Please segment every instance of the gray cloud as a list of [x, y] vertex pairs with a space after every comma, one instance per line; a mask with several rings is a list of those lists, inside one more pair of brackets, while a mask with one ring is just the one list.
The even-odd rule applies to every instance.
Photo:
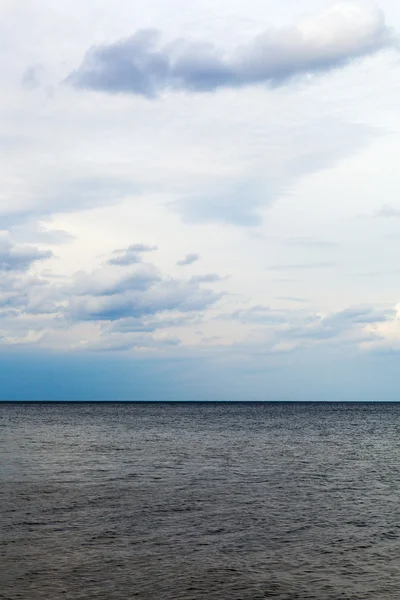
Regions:
[[378, 309], [368, 306], [358, 306], [356, 307], [351, 307], [343, 311], [336, 313], [332, 316], [324, 320], [325, 323], [331, 325], [345, 324], [349, 323], [366, 325], [368, 324], [385, 322], [394, 319], [396, 315], [396, 311], [392, 309]]
[[121, 293], [110, 294], [106, 296], [91, 296], [75, 297], [70, 300], [68, 312], [74, 320], [83, 320], [113, 321], [129, 317], [137, 318], [164, 312], [173, 311], [187, 312], [204, 310], [213, 304], [219, 299], [221, 295], [209, 290], [202, 289], [198, 286], [177, 280], [164, 280], [155, 285], [149, 285], [148, 289], [136, 290], [131, 290]]
[[48, 250], [47, 251], [43, 251], [31, 246], [13, 244], [7, 235], [0, 235], [0, 271], [6, 272], [15, 271], [26, 271], [37, 261], [44, 260], [52, 257], [52, 252]]
[[113, 43], [95, 46], [88, 51], [80, 67], [66, 79], [76, 87], [103, 91], [111, 93], [128, 93], [154, 97], [165, 90], [184, 90], [192, 92], [205, 92], [227, 87], [240, 87], [258, 84], [280, 85], [295, 77], [324, 72], [341, 67], [352, 60], [375, 53], [393, 44], [393, 36], [386, 24], [382, 11], [351, 4], [339, 4], [313, 19], [300, 22], [293, 26], [280, 29], [270, 28], [250, 41], [237, 47], [233, 52], [225, 52], [212, 43], [180, 39], [168, 44], [162, 44], [160, 31], [152, 29], [139, 31], [130, 37]]
[[[204, 310], [216, 303], [223, 295], [210, 289], [203, 289], [200, 284], [219, 281], [219, 277], [213, 274], [189, 280], [172, 278], [161, 273], [153, 264], [139, 263], [130, 268], [121, 268], [107, 263], [90, 272], [78, 272], [71, 278], [67, 277], [53, 280], [44, 270], [40, 276], [30, 274], [29, 267], [37, 261], [52, 256], [51, 251], [41, 251], [33, 247], [13, 244], [8, 233], [0, 234], [0, 334], [5, 344], [23, 344], [74, 345], [76, 339], [88, 349], [126, 349], [143, 346], [153, 348], [180, 344], [179, 338], [169, 330], [202, 321]], [[116, 254], [152, 252], [156, 247], [143, 244], [134, 244], [125, 249], [115, 250]]]
[[125, 249], [120, 249], [115, 251], [114, 254], [117, 254], [113, 258], [109, 259], [108, 264], [112, 265], [121, 266], [128, 266], [142, 261], [141, 253], [153, 252], [157, 250], [157, 246], [149, 246], [144, 244], [138, 243], [140, 244], [134, 244]]
[[155, 284], [161, 281], [161, 276], [157, 270], [152, 266], [148, 265], [132, 272], [122, 275], [115, 273], [110, 268], [98, 269], [89, 274], [85, 272], [78, 272], [75, 276], [75, 280], [72, 289], [73, 293], [78, 296], [113, 296], [132, 291], [139, 291], [148, 289]]
[[195, 284], [208, 283], [219, 282], [227, 278], [225, 277], [221, 277], [220, 275], [210, 273], [212, 274], [206, 274], [202, 275], [194, 276], [189, 281]]
[[[6, 329], [12, 331], [17, 330], [22, 328], [29, 329], [29, 316], [46, 315], [54, 314], [58, 311], [56, 303], [59, 298], [59, 293], [56, 287], [51, 285], [45, 280], [40, 277], [29, 275], [26, 270], [3, 270], [0, 282], [0, 318], [7, 319]], [[20, 316], [23, 316], [21, 328], [16, 319]], [[43, 322], [38, 322], [39, 326], [43, 327]]]
[[[139, 326], [138, 320], [163, 313], [172, 311], [184, 312], [201, 311], [213, 304], [221, 297], [221, 293], [216, 293], [209, 289], [203, 289], [200, 284], [204, 281], [176, 279], [163, 276], [154, 265], [142, 263], [136, 266], [127, 273], [110, 265], [97, 269], [91, 273], [80, 272], [76, 274], [73, 284], [64, 291], [69, 297], [67, 313], [74, 320], [118, 321], [122, 319], [134, 319], [135, 327]], [[130, 247], [142, 251], [150, 248], [142, 245]], [[145, 326], [149, 323], [141, 321], [141, 325]], [[215, 281], [214, 275], [211, 281]]]
[[181, 260], [177, 261], [177, 266], [184, 266], [192, 264], [200, 259], [200, 255], [195, 253], [189, 253]]

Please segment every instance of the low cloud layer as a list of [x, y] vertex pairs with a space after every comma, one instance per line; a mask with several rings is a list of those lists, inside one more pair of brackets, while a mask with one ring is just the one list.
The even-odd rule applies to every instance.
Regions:
[[358, 58], [373, 54], [393, 44], [393, 36], [380, 10], [368, 8], [350, 3], [340, 3], [314, 18], [303, 20], [292, 26], [280, 29], [271, 27], [248, 42], [238, 46], [233, 52], [226, 52], [213, 42], [204, 42], [179, 39], [169, 43], [161, 43], [161, 33], [157, 30], [140, 30], [130, 37], [113, 43], [95, 46], [88, 51], [80, 67], [69, 76], [67, 81], [76, 87], [114, 93], [129, 93], [153, 98], [166, 90], [183, 90], [191, 92], [208, 92], [223, 88], [235, 88], [259, 84], [280, 85], [295, 77], [324, 72], [340, 67]]
[[202, 287], [203, 283], [218, 282], [220, 278], [216, 275], [188, 279], [170, 277], [148, 262], [133, 261], [133, 255], [153, 251], [157, 247], [140, 244], [134, 244], [125, 249], [114, 251], [113, 255], [122, 259], [114, 264], [110, 260], [91, 271], [79, 271], [70, 277], [60, 280], [48, 278], [45, 270], [36, 275], [31, 268], [36, 262], [53, 256], [50, 251], [41, 251], [31, 246], [18, 246], [5, 234], [0, 237], [0, 338], [5, 345], [33, 345], [72, 347], [84, 345], [95, 350], [127, 350], [133, 347], [152, 347], [177, 345], [181, 342], [174, 331], [186, 323], [198, 319], [222, 297], [222, 293]]
[[[0, 239], [0, 266], [2, 273], [0, 284], [0, 334], [3, 345], [35, 345], [44, 347], [85, 348], [93, 350], [128, 350], [134, 348], [161, 348], [179, 346], [221, 346], [235, 348], [252, 348], [256, 351], [274, 353], [317, 344], [350, 345], [374, 344], [374, 347], [386, 344], [385, 331], [389, 333], [396, 327], [397, 311], [392, 308], [378, 308], [368, 305], [351, 307], [341, 311], [323, 314], [307, 309], [277, 309], [261, 305], [245, 306], [215, 316], [215, 309], [224, 311], [223, 304], [232, 302], [227, 291], [214, 291], [212, 284], [219, 284], [225, 279], [215, 273], [198, 275], [189, 278], [168, 276], [151, 263], [134, 261], [132, 257], [135, 253], [151, 252], [156, 247], [138, 244], [114, 251], [111, 256], [123, 257], [119, 263], [106, 262], [91, 271], [79, 271], [70, 277], [58, 281], [47, 277], [45, 271], [37, 275], [32, 267], [38, 262], [52, 256], [51, 251], [42, 251], [30, 246], [20, 246], [14, 243], [9, 236], [3, 235]], [[197, 337], [199, 327], [214, 334]]]
[[381, 334], [380, 327], [389, 323], [393, 325], [397, 317], [397, 311], [393, 308], [378, 308], [367, 305], [350, 307], [344, 310], [323, 315], [309, 310], [274, 310], [268, 307], [256, 306], [247, 309], [243, 309], [227, 314], [220, 318], [232, 321], [236, 321], [247, 327], [256, 325], [259, 331], [264, 330], [263, 342], [271, 351], [292, 350], [297, 347], [328, 343], [334, 345], [358, 346], [367, 343], [373, 343], [379, 345], [384, 339]]

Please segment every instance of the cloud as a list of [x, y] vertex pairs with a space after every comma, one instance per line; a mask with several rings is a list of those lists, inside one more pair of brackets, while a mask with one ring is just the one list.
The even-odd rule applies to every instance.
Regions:
[[[90, 273], [80, 272], [75, 275], [73, 285], [68, 288], [65, 293], [69, 297], [67, 313], [74, 320], [114, 321], [130, 318], [138, 319], [171, 311], [188, 312], [204, 310], [215, 303], [221, 297], [221, 293], [216, 293], [209, 289], [203, 289], [200, 284], [204, 281], [176, 279], [164, 276], [153, 264], [139, 264], [127, 273], [126, 270], [110, 265], [97, 269]], [[144, 247], [140, 246], [142, 252]]]
[[290, 302], [299, 303], [308, 303], [308, 300], [304, 299], [304, 298], [289, 296], [278, 296], [277, 299]]
[[272, 201], [274, 194], [278, 194], [279, 186], [274, 186], [275, 182], [269, 181], [270, 192], [265, 192], [265, 186], [261, 184], [257, 185], [252, 181], [234, 183], [227, 182], [224, 190], [217, 190], [219, 186], [200, 195], [196, 194], [189, 198], [181, 199], [171, 203], [171, 208], [179, 212], [186, 223], [211, 222], [227, 223], [238, 226], [252, 227], [262, 224], [262, 218], [258, 211], [262, 208], [262, 204], [267, 204]]
[[43, 323], [37, 319], [36, 315], [49, 315], [57, 313], [57, 301], [60, 297], [57, 287], [50, 284], [44, 279], [30, 274], [25, 270], [9, 270], [1, 272], [0, 289], [0, 320], [3, 319], [0, 325], [0, 329], [4, 329], [9, 335], [13, 336], [23, 330], [24, 334], [30, 329], [31, 318], [34, 314], [35, 328], [44, 327]]
[[151, 265], [147, 265], [128, 273], [109, 267], [99, 268], [90, 273], [82, 271], [76, 273], [72, 289], [73, 293], [78, 296], [112, 296], [130, 291], [147, 289], [154, 284], [161, 280], [161, 276], [157, 269]]
[[209, 290], [203, 289], [196, 285], [178, 280], [162, 280], [153, 285], [149, 284], [145, 289], [132, 289], [121, 292], [110, 293], [106, 295], [87, 295], [80, 297], [76, 296], [70, 299], [68, 310], [73, 319], [84, 320], [112, 321], [130, 317], [141, 317], [169, 311], [178, 311], [182, 312], [201, 311], [216, 303], [221, 295]]
[[183, 266], [190, 265], [196, 262], [200, 259], [200, 255], [195, 253], [189, 253], [181, 260], [177, 261], [177, 266]]
[[380, 210], [376, 212], [374, 216], [378, 218], [380, 217], [387, 218], [396, 218], [400, 217], [400, 210], [393, 207], [389, 205], [383, 205]]
[[55, 183], [53, 182], [37, 189], [35, 194], [27, 193], [30, 198], [25, 198], [22, 204], [16, 203], [11, 206], [5, 205], [0, 207], [0, 212], [3, 228], [11, 229], [27, 222], [33, 223], [36, 219], [60, 214], [97, 208], [118, 202], [141, 193], [138, 184], [125, 180], [112, 177], [98, 176], [93, 177], [89, 176], [75, 179], [63, 177]]
[[318, 249], [329, 248], [333, 248], [338, 246], [338, 243], [336, 242], [309, 237], [293, 237], [283, 241], [284, 244], [290, 246], [300, 247], [314, 249], [314, 248]]
[[219, 282], [226, 279], [226, 277], [221, 277], [220, 275], [211, 273], [210, 274], [206, 274], [202, 275], [194, 276], [190, 279], [190, 282], [197, 284]]
[[23, 75], [21, 83], [24, 88], [28, 90], [34, 90], [40, 86], [45, 69], [42, 64], [35, 64], [37, 65], [32, 65], [26, 69]]
[[26, 271], [37, 261], [44, 260], [52, 257], [52, 252], [48, 250], [42, 251], [34, 247], [25, 245], [19, 245], [13, 244], [7, 233], [0, 233], [0, 271], [6, 272], [17, 271]]
[[152, 332], [169, 328], [180, 328], [191, 323], [195, 323], [202, 317], [194, 314], [183, 313], [178, 316], [174, 314], [163, 314], [161, 317], [157, 315], [155, 316], [151, 315], [146, 317], [130, 317], [121, 319], [113, 322], [110, 326], [110, 331], [115, 332], [127, 333], [140, 332]]
[[214, 177], [212, 181], [197, 187], [195, 191], [169, 203], [172, 211], [179, 213], [185, 223], [204, 223], [211, 222], [249, 228], [262, 225], [265, 209], [271, 206], [279, 199], [288, 195], [299, 180], [312, 173], [331, 168], [341, 161], [354, 154], [383, 132], [379, 129], [360, 123], [347, 123], [331, 117], [324, 118], [311, 116], [304, 125], [306, 133], [285, 123], [281, 123], [268, 132], [268, 140], [262, 150], [266, 153], [262, 174], [250, 171], [245, 177], [235, 173], [229, 178]]
[[203, 288], [202, 284], [220, 281], [219, 276], [214, 274], [188, 279], [174, 278], [164, 274], [151, 263], [131, 264], [133, 253], [153, 252], [157, 247], [143, 244], [133, 244], [124, 249], [119, 249], [112, 253], [127, 258], [118, 265], [106, 263], [91, 271], [82, 271], [57, 279], [42, 270], [40, 276], [31, 274], [29, 269], [35, 262], [53, 256], [49, 250], [42, 251], [33, 247], [14, 244], [8, 234], [2, 233], [0, 239], [0, 336], [3, 345], [41, 345], [46, 347], [83, 348], [94, 350], [121, 350], [142, 347], [154, 349], [179, 345], [181, 341], [175, 330], [202, 321], [205, 311], [216, 304], [223, 293]]
[[364, 325], [374, 323], [380, 323], [395, 319], [396, 311], [392, 309], [375, 309], [374, 307], [366, 306], [362, 306], [360, 307], [351, 307], [343, 311], [341, 311], [326, 319], [325, 318], [325, 323], [332, 324], [343, 324], [347, 323], [360, 324]]
[[369, 306], [356, 306], [334, 313], [328, 315], [310, 314], [307, 319], [302, 320], [296, 317], [290, 322], [288, 318], [288, 326], [284, 328], [279, 332], [280, 336], [293, 340], [308, 340], [317, 342], [320, 341], [336, 339], [339, 341], [349, 343], [356, 343], [379, 340], [380, 336], [376, 329], [371, 326], [391, 321], [396, 318], [396, 311], [392, 309], [379, 309]]
[[316, 17], [303, 20], [292, 26], [279, 29], [271, 27], [248, 42], [240, 45], [232, 52], [224, 51], [212, 42], [203, 42], [181, 39], [165, 44], [160, 43], [161, 33], [156, 29], [140, 30], [130, 37], [113, 43], [94, 46], [87, 53], [80, 67], [69, 76], [67, 81], [76, 87], [115, 93], [137, 94], [151, 98], [166, 90], [183, 90], [191, 92], [205, 92], [227, 87], [234, 88], [259, 84], [280, 85], [295, 77], [324, 72], [341, 67], [351, 61], [377, 52], [393, 44], [393, 34], [386, 24], [384, 16], [380, 10], [346, 2], [337, 4]]
[[259, 306], [253, 306], [253, 307], [237, 310], [231, 313], [225, 314], [218, 318], [225, 320], [236, 320], [244, 324], [255, 324], [266, 325], [287, 323], [288, 319], [288, 315], [287, 311], [280, 311], [269, 308], [271, 307]]
[[107, 336], [104, 336], [89, 349], [96, 352], [121, 352], [133, 349], [161, 349], [164, 347], [178, 346], [181, 342], [179, 338], [175, 336], [166, 335], [162, 336], [156, 335], [152, 336], [148, 335], [144, 331], [144, 335], [138, 335], [139, 332], [132, 332], [123, 334], [110, 332]]
[[271, 270], [280, 271], [301, 270], [322, 269], [336, 267], [335, 263], [329, 262], [315, 262], [311, 263], [287, 264], [278, 265], [274, 265], [268, 268]]
[[[183, 344], [187, 346], [187, 335], [193, 327], [207, 326], [207, 309], [214, 308], [223, 295], [210, 289], [204, 289], [201, 285], [222, 281], [217, 274], [198, 275], [187, 280], [166, 276], [153, 265], [146, 263], [135, 264], [130, 268], [106, 264], [90, 272], [78, 272], [70, 280], [55, 281], [31, 275], [28, 270], [30, 265], [48, 255], [33, 248], [14, 246], [8, 237], [2, 236], [3, 260], [7, 264], [0, 282], [0, 330], [3, 344], [83, 348], [87, 350], [120, 351], [136, 348], [159, 349]], [[357, 345], [368, 343], [380, 343], [384, 340], [380, 325], [388, 324], [389, 329], [396, 316], [396, 310], [369, 306], [356, 306], [331, 314], [323, 315], [305, 310], [283, 310], [261, 305], [256, 305], [212, 318], [214, 342], [228, 347], [237, 345], [225, 332], [219, 336], [229, 322], [240, 333], [238, 345], [247, 344], [248, 350], [275, 353], [316, 344]], [[141, 245], [131, 245], [137, 251], [146, 251], [152, 247]], [[13, 260], [18, 250], [23, 260]]]
[[379, 209], [372, 213], [366, 214], [361, 213], [357, 214], [356, 219], [377, 219], [384, 218], [382, 219], [400, 218], [400, 209], [394, 207], [393, 205], [385, 204]]
[[120, 249], [113, 252], [118, 255], [108, 260], [108, 264], [112, 265], [121, 266], [128, 266], [142, 261], [141, 253], [157, 251], [157, 246], [149, 246], [144, 244], [138, 243], [140, 244], [134, 244], [125, 249]]
[[249, 325], [256, 325], [257, 329], [253, 329], [253, 334], [248, 337], [248, 352], [258, 348], [262, 352], [274, 352], [291, 351], [295, 348], [318, 344], [345, 345], [359, 346], [368, 343], [378, 344], [383, 341], [381, 325], [385, 324], [392, 325], [396, 319], [396, 310], [389, 308], [382, 309], [367, 305], [350, 307], [344, 310], [328, 314], [322, 314], [305, 310], [278, 310], [262, 305], [242, 309], [222, 315], [218, 319], [235, 321], [245, 327], [249, 333]]
[[28, 241], [29, 243], [33, 243], [53, 245], [60, 245], [69, 243], [74, 240], [74, 236], [69, 232], [62, 230], [48, 228], [34, 221], [28, 222], [30, 221], [11, 227], [12, 238], [17, 241]]

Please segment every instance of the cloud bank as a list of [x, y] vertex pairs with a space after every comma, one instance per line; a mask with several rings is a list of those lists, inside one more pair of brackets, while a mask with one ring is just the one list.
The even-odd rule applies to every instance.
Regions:
[[140, 30], [130, 37], [113, 43], [94, 46], [87, 53], [81, 65], [66, 79], [76, 87], [112, 93], [136, 94], [151, 98], [156, 97], [165, 90], [183, 90], [189, 92], [208, 92], [223, 88], [237, 88], [256, 84], [280, 85], [296, 77], [320, 73], [339, 68], [356, 59], [370, 55], [394, 44], [394, 36], [386, 24], [381, 10], [350, 3], [339, 3], [316, 17], [301, 21], [293, 26], [279, 29], [271, 27], [251, 40], [231, 51], [225, 51], [213, 42], [203, 42], [180, 39], [165, 44], [161, 42], [161, 32], [155, 29]]
[[[384, 347], [391, 335], [396, 333], [397, 310], [391, 307], [382, 308], [371, 305], [353, 306], [341, 311], [321, 314], [310, 309], [298, 310], [272, 308], [263, 305], [243, 306], [233, 311], [215, 315], [215, 311], [235, 302], [226, 291], [216, 291], [211, 284], [219, 284], [225, 279], [215, 273], [196, 275], [189, 278], [172, 277], [161, 271], [153, 264], [134, 259], [137, 254], [154, 251], [157, 247], [140, 244], [134, 244], [111, 253], [111, 257], [121, 257], [120, 261], [114, 264], [111, 258], [91, 271], [80, 271], [59, 281], [47, 277], [45, 271], [35, 273], [32, 269], [37, 262], [53, 257], [52, 252], [15, 244], [9, 236], [3, 234], [0, 238], [0, 339], [3, 346], [34, 345], [40, 347], [84, 348], [90, 350], [112, 351], [139, 348], [156, 349], [181, 345], [187, 349], [213, 346], [230, 347], [233, 351], [278, 353], [325, 343], [358, 347], [367, 344]], [[219, 335], [196, 337], [198, 326]]]

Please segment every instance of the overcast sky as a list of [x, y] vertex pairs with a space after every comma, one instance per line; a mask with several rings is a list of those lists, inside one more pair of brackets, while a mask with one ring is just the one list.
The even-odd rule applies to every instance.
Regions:
[[400, 172], [398, 166], [400, 151], [400, 4], [394, 0], [382, 0], [379, 4], [306, 0], [232, 0], [106, 1], [0, 0], [0, 181], [0, 319], [1, 399], [276, 400], [400, 400], [400, 266]]

